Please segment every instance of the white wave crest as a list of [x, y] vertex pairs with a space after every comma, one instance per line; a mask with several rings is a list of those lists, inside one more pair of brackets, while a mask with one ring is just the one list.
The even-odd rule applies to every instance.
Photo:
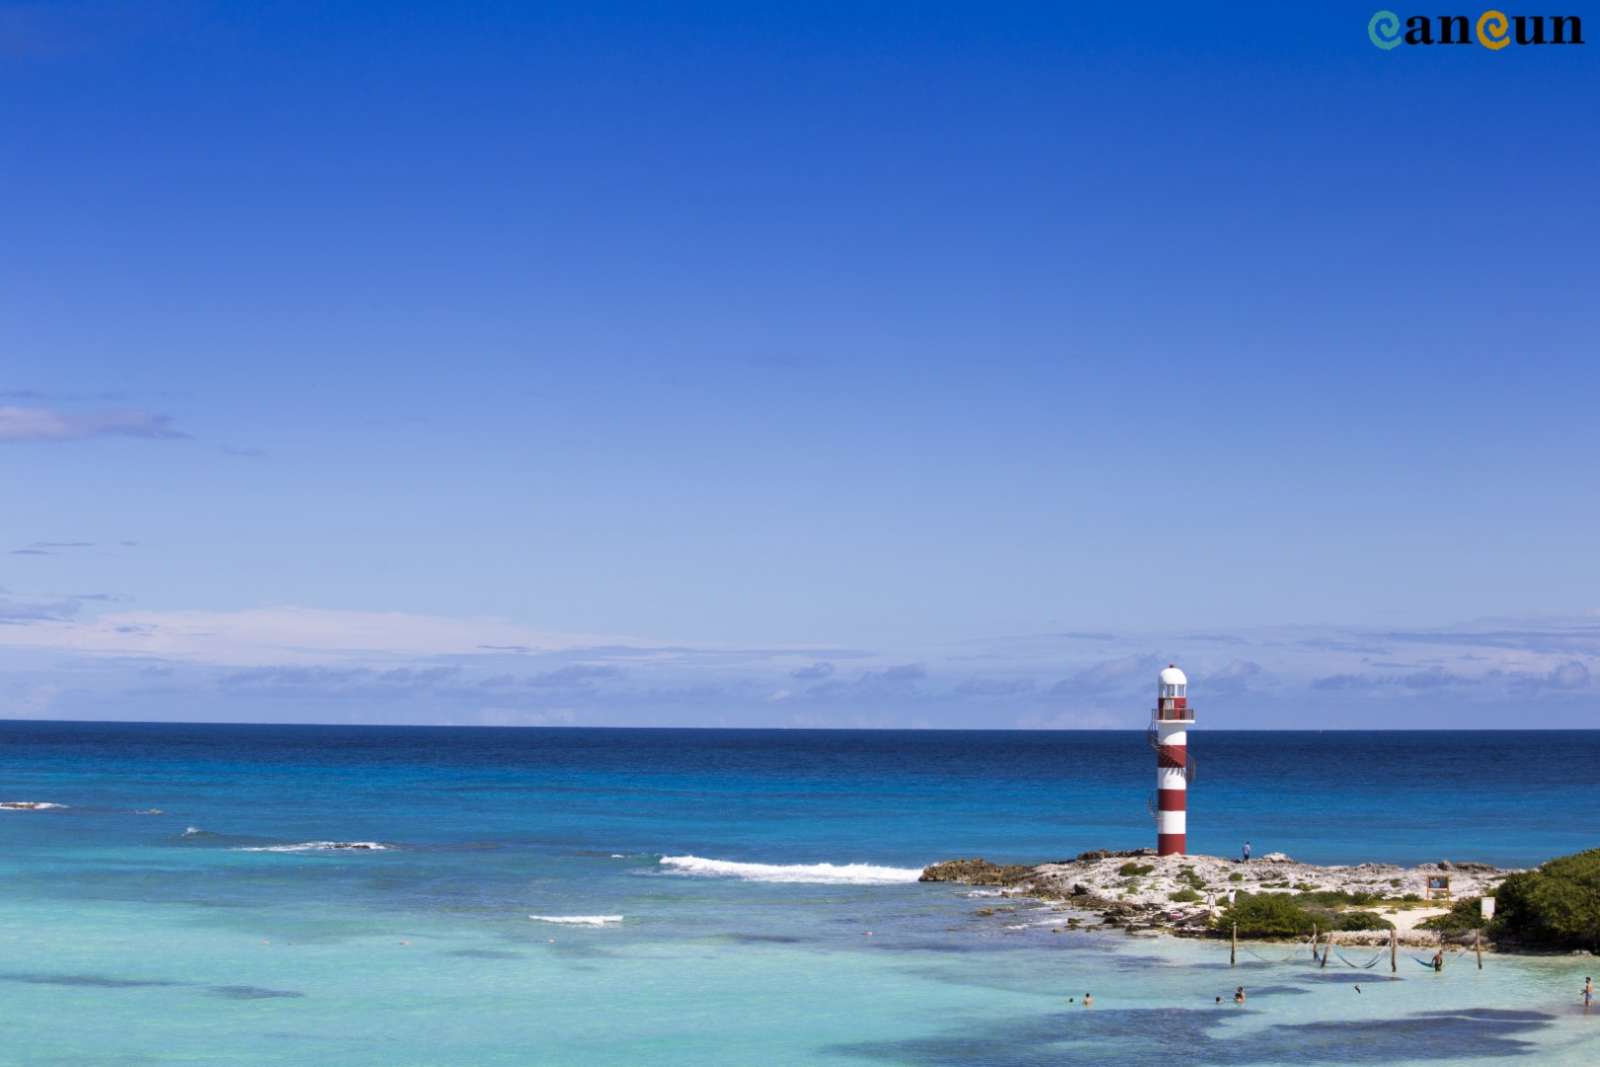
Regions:
[[201, 834], [205, 832], [201, 828], [194, 826], [188, 826], [183, 832], [183, 836], [192, 836]]
[[674, 873], [710, 877], [730, 877], [748, 881], [780, 883], [839, 884], [870, 885], [912, 883], [919, 879], [923, 868], [899, 868], [856, 863], [838, 865], [829, 863], [782, 865], [737, 862], [686, 855], [661, 857], [660, 864]]
[[233, 851], [256, 852], [296, 852], [346, 850], [351, 851], [379, 851], [388, 850], [389, 846], [374, 842], [354, 842], [316, 841], [285, 845], [261, 846], [243, 846], [232, 849]]
[[12, 810], [29, 811], [63, 809], [68, 805], [50, 802], [20, 801], [0, 802], [0, 810]]
[[529, 915], [530, 920], [542, 922], [565, 925], [601, 926], [621, 924], [624, 917], [619, 915], [565, 916], [541, 915]]

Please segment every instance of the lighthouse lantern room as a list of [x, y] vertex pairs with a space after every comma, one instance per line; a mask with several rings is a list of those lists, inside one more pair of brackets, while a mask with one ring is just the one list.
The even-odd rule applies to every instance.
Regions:
[[1157, 704], [1154, 710], [1150, 730], [1150, 740], [1157, 753], [1157, 793], [1155, 814], [1158, 834], [1157, 849], [1159, 855], [1186, 854], [1187, 790], [1193, 775], [1193, 765], [1187, 754], [1187, 729], [1195, 722], [1187, 697], [1187, 678], [1183, 671], [1170, 664], [1159, 675]]

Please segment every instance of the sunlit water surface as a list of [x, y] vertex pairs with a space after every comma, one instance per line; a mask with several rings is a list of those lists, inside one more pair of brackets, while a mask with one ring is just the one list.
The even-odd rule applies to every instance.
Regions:
[[[1230, 970], [1224, 944], [1055, 931], [1062, 916], [1030, 905], [979, 917], [977, 908], [1018, 904], [912, 880], [923, 863], [957, 854], [1030, 861], [1147, 842], [1150, 756], [1138, 734], [891, 734], [662, 731], [492, 731], [130, 726], [0, 723], [0, 799], [66, 804], [43, 811], [0, 811], [0, 1064], [853, 1064], [1460, 1063], [1501, 1056], [1537, 1063], [1600, 1063], [1600, 1012], [1585, 1017], [1577, 994], [1594, 958], [1453, 958], [1440, 976], [1402, 956], [1399, 972], [1318, 967], [1280, 947]], [[1195, 734], [1194, 849], [1231, 852], [1241, 838], [1312, 861], [1474, 859], [1521, 864], [1600, 843], [1571, 813], [1572, 781], [1546, 774], [1554, 748], [1567, 766], [1600, 767], [1597, 735]], [[322, 842], [373, 842], [372, 851], [304, 847]]]

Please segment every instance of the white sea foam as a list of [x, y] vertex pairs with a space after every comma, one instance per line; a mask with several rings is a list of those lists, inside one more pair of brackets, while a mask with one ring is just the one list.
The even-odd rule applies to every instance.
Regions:
[[660, 864], [673, 873], [709, 877], [727, 877], [756, 882], [871, 885], [916, 882], [922, 873], [922, 868], [899, 868], [856, 863], [839, 865], [828, 863], [783, 865], [737, 862], [686, 855], [661, 857]]
[[40, 810], [63, 809], [69, 806], [63, 804], [48, 802], [20, 801], [0, 802], [0, 809], [7, 810], [33, 811]]
[[542, 915], [529, 915], [530, 920], [542, 922], [565, 925], [602, 926], [620, 924], [624, 917], [620, 915], [564, 916]]
[[317, 841], [294, 844], [266, 846], [243, 846], [233, 849], [234, 851], [257, 852], [295, 852], [344, 850], [351, 851], [380, 851], [387, 850], [389, 846], [374, 842], [354, 842]]
[[204, 833], [205, 831], [198, 827], [194, 826], [187, 826], [183, 832], [183, 836], [192, 836]]
[[1004, 895], [1002, 890], [994, 889], [975, 889], [962, 895], [967, 898], [978, 898], [999, 897]]

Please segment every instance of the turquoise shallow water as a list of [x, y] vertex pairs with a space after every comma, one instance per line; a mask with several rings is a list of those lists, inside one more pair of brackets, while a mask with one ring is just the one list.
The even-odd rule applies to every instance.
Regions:
[[[0, 723], [0, 799], [59, 802], [59, 810], [0, 812], [0, 1064], [1051, 1064], [1464, 1062], [1503, 1055], [1546, 1064], [1600, 1060], [1600, 1015], [1584, 1017], [1576, 994], [1594, 958], [1491, 959], [1483, 973], [1458, 960], [1437, 976], [1403, 960], [1398, 982], [1379, 972], [1316, 971], [1299, 959], [1227, 969], [1225, 947], [1209, 943], [1049, 932], [1060, 919], [1041, 909], [979, 917], [968, 889], [911, 882], [922, 863], [958, 853], [1037, 861], [1090, 847], [1143, 845], [1151, 830], [1142, 806], [1152, 761], [1137, 734], [885, 734], [664, 731], [488, 731], [106, 726]], [[1595, 734], [1484, 734], [1441, 744], [1427, 735], [1197, 734], [1196, 847], [1231, 851], [1235, 837], [1311, 860], [1477, 858], [1523, 863], [1598, 843], [1570, 818], [1572, 781], [1550, 782], [1541, 771], [1554, 745], [1600, 767]], [[1252, 991], [1246, 1010], [1213, 1002], [1241, 982]], [[304, 847], [330, 841], [379, 843], [370, 852]], [[1098, 1003], [1088, 1010], [1064, 1001], [1089, 989]], [[1308, 830], [1302, 806], [1328, 823]]]

